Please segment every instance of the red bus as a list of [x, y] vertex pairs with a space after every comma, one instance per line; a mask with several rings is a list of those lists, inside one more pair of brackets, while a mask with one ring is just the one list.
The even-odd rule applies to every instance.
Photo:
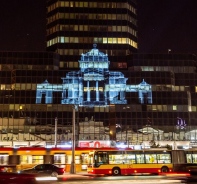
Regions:
[[[76, 147], [75, 150], [75, 156], [76, 172], [84, 171], [88, 171], [88, 173], [96, 174], [115, 175], [124, 175], [137, 174], [144, 173], [155, 174], [167, 172], [187, 172], [191, 168], [195, 168], [197, 171], [197, 149], [177, 150], [169, 150], [160, 148], [154, 149], [137, 150], [133, 150], [128, 148], [123, 149], [115, 148], [80, 148]], [[0, 170], [12, 171], [15, 170], [20, 170], [28, 168], [38, 164], [51, 163], [59, 166], [60, 167], [64, 167], [66, 172], [70, 172], [70, 165], [72, 158], [72, 148], [56, 148], [34, 147], [28, 147], [12, 148], [2, 147], [0, 150]]]
[[121, 149], [99, 149], [92, 151], [90, 154], [90, 160], [91, 162], [88, 167], [88, 173], [96, 174], [113, 175], [126, 175], [144, 173], [151, 174], [155, 173], [156, 174], [166, 172], [170, 172], [173, 170], [172, 151], [164, 150], [151, 150], [153, 149], [145, 150], [141, 150]]

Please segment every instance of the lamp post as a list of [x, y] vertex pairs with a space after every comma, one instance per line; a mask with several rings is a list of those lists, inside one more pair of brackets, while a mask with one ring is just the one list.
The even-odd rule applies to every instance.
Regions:
[[72, 120], [72, 158], [71, 162], [70, 171], [71, 174], [75, 174], [76, 173], [75, 160], [75, 111], [77, 108], [77, 106], [75, 105], [73, 105], [72, 112], [72, 117], [73, 115]]
[[54, 146], [57, 147], [57, 122], [58, 120], [56, 116], [55, 121], [55, 137]]

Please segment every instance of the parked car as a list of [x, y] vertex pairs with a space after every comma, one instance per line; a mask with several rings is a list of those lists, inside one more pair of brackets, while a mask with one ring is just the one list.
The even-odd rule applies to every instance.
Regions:
[[21, 173], [3, 172], [0, 172], [0, 183], [5, 184], [33, 184], [37, 183], [36, 180], [36, 179], [35, 175], [31, 174]]
[[59, 175], [63, 175], [64, 173], [64, 168], [57, 167], [56, 165], [52, 164], [40, 164], [33, 167], [34, 168], [26, 169], [22, 170], [21, 173], [29, 173], [34, 174], [49, 175], [55, 177], [57, 177]]

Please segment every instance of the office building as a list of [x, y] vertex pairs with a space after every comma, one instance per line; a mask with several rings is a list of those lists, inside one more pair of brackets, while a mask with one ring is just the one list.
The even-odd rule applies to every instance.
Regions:
[[[172, 144], [176, 141], [196, 142], [197, 138], [196, 120], [197, 112], [196, 56], [192, 54], [137, 54], [137, 23], [136, 0], [92, 1], [69, 1], [47, 0], [47, 52], [0, 52], [0, 137], [1, 145], [9, 146], [9, 144], [28, 145], [41, 143], [54, 144], [55, 139], [60, 144], [65, 144], [72, 140], [73, 108], [75, 109], [76, 133], [75, 138], [81, 146], [96, 141], [109, 146], [118, 142], [128, 145], [144, 145], [148, 146], [155, 141], [159, 141], [163, 144]], [[57, 134], [53, 131], [57, 122]]]
[[127, 69], [127, 56], [137, 52], [138, 45], [137, 42], [137, 12], [136, 1], [132, 0], [94, 1], [90, 0], [82, 1], [77, 0], [73, 1], [61, 0], [47, 0], [47, 51], [55, 52], [60, 54], [60, 69], [71, 68], [79, 68], [78, 60], [81, 54], [89, 51], [93, 44], [98, 44], [101, 51], [110, 56], [110, 68], [123, 68]]
[[165, 144], [177, 141], [187, 141], [191, 143], [197, 141], [196, 118], [197, 114], [196, 87], [196, 56], [192, 54], [134, 54], [130, 57], [128, 70], [110, 70], [110, 57], [99, 50], [99, 45], [95, 45], [87, 52], [82, 54], [78, 60], [80, 68], [72, 71], [70, 69], [64, 70], [59, 68], [60, 59], [58, 53], [43, 52], [39, 53], [35, 52], [0, 52], [0, 59], [1, 67], [0, 74], [1, 78], [0, 103], [1, 114], [0, 125], [1, 134], [0, 135], [1, 145], [16, 142], [26, 142], [37, 141], [52, 142], [54, 145], [54, 136], [55, 118], [57, 118], [57, 139], [60, 143], [72, 140], [73, 105], [77, 105], [76, 114], [76, 139], [81, 145], [87, 141], [118, 141], [133, 145], [137, 145], [148, 144], [152, 141], [159, 141]]

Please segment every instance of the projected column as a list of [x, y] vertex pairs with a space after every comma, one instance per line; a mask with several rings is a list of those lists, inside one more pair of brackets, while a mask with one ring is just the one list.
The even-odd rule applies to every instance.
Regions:
[[87, 101], [90, 101], [90, 92], [89, 81], [87, 81]]
[[96, 81], [96, 101], [99, 101], [99, 94], [98, 81]]

